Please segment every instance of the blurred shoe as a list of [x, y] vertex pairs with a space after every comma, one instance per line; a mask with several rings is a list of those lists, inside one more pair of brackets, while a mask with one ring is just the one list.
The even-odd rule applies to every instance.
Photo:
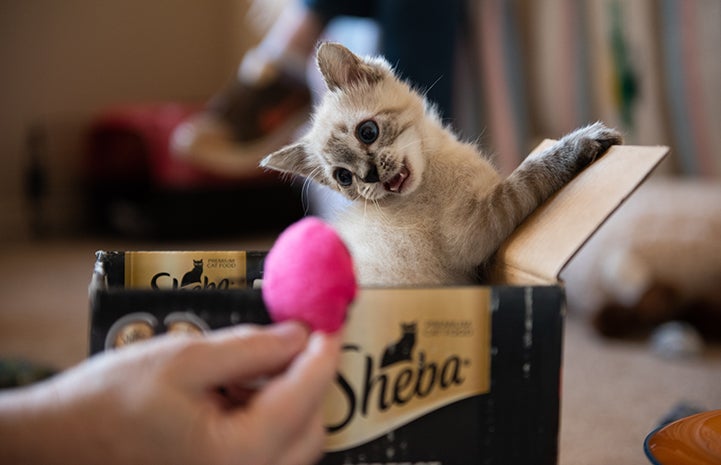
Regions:
[[310, 111], [311, 95], [306, 83], [280, 70], [269, 66], [261, 79], [251, 84], [236, 80], [225, 90], [211, 99], [205, 111], [188, 119], [175, 130], [171, 142], [173, 151], [195, 165], [211, 172], [225, 176], [242, 177], [259, 173], [258, 163], [262, 157], [288, 143], [298, 129], [307, 119]]

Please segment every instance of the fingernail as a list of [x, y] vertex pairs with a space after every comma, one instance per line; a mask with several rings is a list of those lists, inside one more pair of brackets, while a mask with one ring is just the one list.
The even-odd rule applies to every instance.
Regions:
[[334, 348], [341, 345], [341, 335], [338, 333], [326, 333], [319, 331], [314, 331], [310, 336], [308, 344], [309, 350], [324, 350], [328, 347], [332, 347]]
[[270, 331], [271, 331], [279, 337], [289, 342], [300, 341], [306, 341], [310, 333], [307, 327], [301, 323], [296, 321], [286, 321], [284, 322], [278, 323], [271, 325]]

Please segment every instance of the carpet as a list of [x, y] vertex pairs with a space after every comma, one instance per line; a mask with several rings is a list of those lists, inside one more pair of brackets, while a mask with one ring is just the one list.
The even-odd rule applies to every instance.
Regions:
[[[647, 463], [642, 447], [645, 436], [679, 403], [710, 409], [721, 409], [721, 347], [710, 346], [701, 357], [688, 360], [665, 360], [654, 355], [643, 341], [608, 341], [597, 336], [581, 316], [569, 314], [565, 330], [559, 465], [630, 465]], [[0, 308], [0, 358], [18, 358], [56, 369], [64, 369], [82, 361], [87, 356], [88, 310], [87, 287], [92, 270], [95, 250], [103, 248], [110, 250], [167, 249], [169, 245], [93, 239], [43, 242], [25, 242], [0, 245], [0, 288], [3, 298]], [[170, 248], [209, 250], [237, 249], [260, 250], [269, 248], [271, 242], [264, 238], [242, 238], [222, 243], [171, 244]]]

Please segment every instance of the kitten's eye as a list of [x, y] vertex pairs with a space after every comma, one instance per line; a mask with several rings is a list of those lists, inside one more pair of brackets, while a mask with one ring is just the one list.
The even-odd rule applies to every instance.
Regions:
[[366, 120], [358, 125], [356, 129], [356, 135], [359, 140], [365, 144], [370, 144], [376, 141], [378, 137], [379, 133], [379, 129], [377, 123], [372, 120]]
[[334, 177], [339, 184], [344, 187], [350, 186], [353, 181], [353, 176], [351, 172], [347, 169], [343, 168], [338, 168], [333, 172]]

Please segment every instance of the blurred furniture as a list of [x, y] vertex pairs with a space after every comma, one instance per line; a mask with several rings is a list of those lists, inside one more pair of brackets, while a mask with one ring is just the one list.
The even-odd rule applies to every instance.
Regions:
[[299, 190], [290, 183], [259, 168], [242, 178], [225, 178], [202, 171], [172, 154], [169, 143], [173, 129], [194, 112], [200, 109], [200, 105], [173, 103], [122, 104], [105, 109], [92, 122], [88, 136], [84, 164], [87, 197], [88, 219], [97, 230], [155, 237], [173, 237], [184, 238], [209, 235], [243, 233], [279, 229], [301, 217], [302, 211]]

